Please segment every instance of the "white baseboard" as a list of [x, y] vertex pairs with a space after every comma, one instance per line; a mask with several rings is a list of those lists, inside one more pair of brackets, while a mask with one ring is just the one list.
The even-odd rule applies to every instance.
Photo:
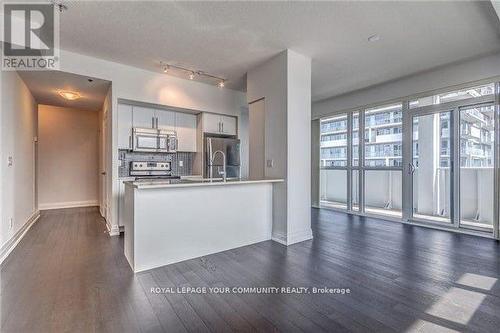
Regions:
[[313, 236], [311, 228], [306, 229], [308, 230], [303, 230], [298, 232], [292, 233], [288, 235], [287, 244], [287, 245], [291, 245], [297, 243], [305, 241], [310, 240], [314, 237]]
[[91, 200], [87, 201], [77, 201], [67, 202], [49, 203], [39, 204], [39, 209], [42, 210], [50, 210], [57, 209], [70, 208], [85, 207], [98, 206], [99, 204], [97, 200]]
[[284, 245], [287, 246], [304, 241], [309, 240], [313, 238], [312, 232], [311, 228], [307, 230], [298, 232], [292, 234], [286, 235], [279, 233], [273, 233], [272, 236], [272, 240], [279, 243]]
[[31, 227], [40, 217], [40, 210], [36, 210], [30, 217], [24, 225], [14, 234], [12, 238], [3, 245], [0, 250], [0, 265], [4, 261], [22, 239]]
[[109, 236], [119, 236], [120, 234], [120, 230], [119, 226], [114, 225], [112, 226], [109, 225], [107, 221], [106, 222], [106, 227], [108, 231]]
[[273, 233], [271, 239], [274, 241], [286, 246], [287, 244], [286, 237], [287, 236], [279, 233]]

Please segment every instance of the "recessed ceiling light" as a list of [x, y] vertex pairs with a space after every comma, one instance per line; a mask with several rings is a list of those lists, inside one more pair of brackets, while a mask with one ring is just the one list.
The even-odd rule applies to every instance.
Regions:
[[194, 79], [195, 75], [194, 71], [193, 73], [192, 71], [189, 75], [189, 79], [192, 80]]
[[374, 35], [372, 35], [368, 37], [368, 41], [371, 42], [375, 42], [380, 40], [380, 35], [376, 34]]
[[225, 84], [224, 80], [221, 80], [218, 85], [221, 89], [222, 88], [226, 85]]
[[62, 97], [68, 100], [75, 100], [81, 98], [81, 95], [77, 92], [69, 91], [65, 90], [61, 90], [57, 93]]

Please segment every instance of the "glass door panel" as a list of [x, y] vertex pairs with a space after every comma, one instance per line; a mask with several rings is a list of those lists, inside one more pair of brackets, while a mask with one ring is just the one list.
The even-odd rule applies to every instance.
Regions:
[[452, 184], [453, 180], [452, 173], [452, 136], [452, 111], [413, 116], [413, 161], [410, 167], [412, 173], [413, 195], [413, 218], [426, 221], [451, 224], [452, 222]]
[[340, 209], [346, 210], [348, 206], [348, 193], [347, 189], [348, 179], [348, 161], [347, 157], [348, 153], [348, 148], [347, 146], [348, 140], [347, 136], [348, 132], [348, 117], [346, 113], [337, 115], [322, 119], [320, 123], [320, 205], [324, 207]]
[[494, 208], [494, 167], [495, 149], [494, 116], [495, 110], [494, 105], [482, 105], [460, 108], [460, 227], [464, 228], [486, 230], [484, 231], [493, 231]]

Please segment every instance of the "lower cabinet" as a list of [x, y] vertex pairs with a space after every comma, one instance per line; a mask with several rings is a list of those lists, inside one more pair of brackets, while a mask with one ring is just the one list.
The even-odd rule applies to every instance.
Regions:
[[123, 228], [124, 226], [123, 220], [125, 207], [124, 206], [125, 199], [124, 195], [125, 187], [124, 181], [132, 181], [135, 179], [133, 178], [120, 178], [118, 181], [118, 224], [120, 228]]

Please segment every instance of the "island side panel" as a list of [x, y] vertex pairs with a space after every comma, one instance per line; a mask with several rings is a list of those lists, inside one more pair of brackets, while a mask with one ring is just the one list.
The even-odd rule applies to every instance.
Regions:
[[133, 271], [135, 271], [134, 266], [134, 215], [135, 211], [134, 206], [134, 196], [136, 189], [131, 185], [125, 185], [124, 210], [124, 214], [123, 219], [125, 231], [124, 244], [124, 253]]
[[272, 227], [272, 183], [267, 183], [224, 186], [198, 186], [178, 188], [135, 189], [135, 224], [134, 245], [135, 249], [134, 266], [136, 272], [214, 253], [271, 239]]

